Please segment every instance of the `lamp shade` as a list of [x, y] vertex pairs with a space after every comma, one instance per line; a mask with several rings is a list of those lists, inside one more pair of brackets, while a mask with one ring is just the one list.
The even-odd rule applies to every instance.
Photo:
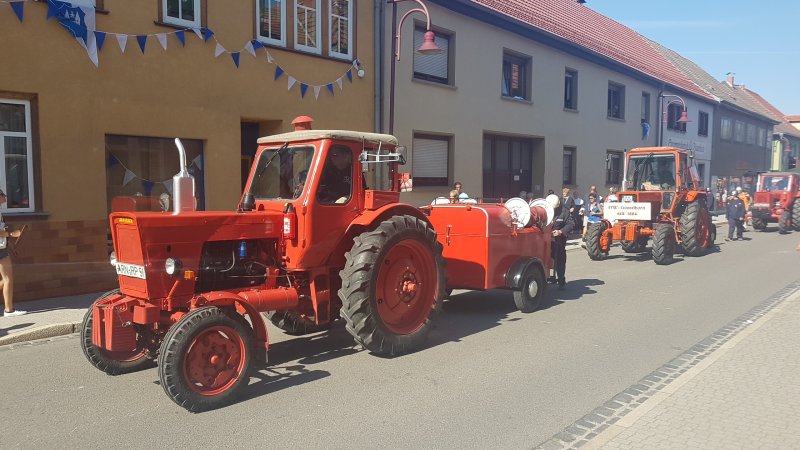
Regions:
[[444, 51], [436, 45], [435, 40], [435, 33], [429, 30], [425, 32], [423, 43], [416, 51], [424, 55], [432, 55], [439, 54]]
[[677, 121], [679, 123], [686, 123], [690, 121], [687, 114], [686, 110], [684, 109], [680, 117]]

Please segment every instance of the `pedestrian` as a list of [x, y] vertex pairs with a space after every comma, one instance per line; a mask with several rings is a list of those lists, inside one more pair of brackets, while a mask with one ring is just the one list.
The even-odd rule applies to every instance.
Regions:
[[457, 198], [460, 200], [466, 199], [470, 198], [469, 195], [462, 191], [462, 183], [458, 181], [456, 181], [453, 188], [457, 191]]
[[605, 197], [605, 202], [618, 202], [619, 200], [617, 194], [617, 188], [613, 186], [609, 188], [609, 194]]
[[[603, 203], [604, 199], [602, 195], [600, 195], [598, 191], [596, 186], [592, 185], [589, 192], [590, 194], [593, 193], [596, 195], [597, 200], [599, 203]], [[588, 201], [588, 196], [587, 199]]]
[[[8, 247], [8, 237], [13, 237], [18, 238], [21, 234], [20, 230], [8, 231], [0, 214], [0, 285], [2, 290], [4, 301], [4, 317], [12, 317], [26, 314], [28, 311], [18, 310], [14, 308], [13, 299], [13, 271], [11, 258]], [[7, 200], [6, 194], [0, 189], [0, 205], [5, 204]]]
[[580, 197], [577, 189], [572, 191], [573, 197], [573, 202], [575, 206], [573, 216], [575, 229], [574, 232], [578, 232], [582, 226], [584, 220], [585, 208], [585, 204], [584, 200]]
[[565, 272], [567, 256], [566, 251], [566, 241], [567, 237], [573, 228], [573, 222], [571, 218], [569, 209], [563, 206], [559, 197], [553, 194], [548, 196], [546, 200], [554, 209], [554, 220], [552, 228], [551, 253], [555, 262], [555, 270], [556, 276], [550, 278], [549, 282], [557, 282], [559, 290], [564, 290], [566, 282], [565, 277]]
[[743, 201], [745, 209], [745, 210], [749, 210], [750, 198], [749, 194], [747, 192], [742, 190], [741, 186], [737, 186], [739, 187], [736, 187], [736, 193], [738, 198]]
[[708, 187], [704, 190], [706, 190], [706, 203], [707, 209], [710, 213], [711, 212], [715, 210], [715, 199], [710, 187]]
[[449, 199], [450, 203], [458, 203], [459, 201], [459, 191], [455, 189], [454, 189], [449, 192]]
[[603, 205], [597, 201], [597, 194], [593, 194], [589, 193], [589, 203], [586, 208], [586, 220], [584, 221], [584, 225], [582, 235], [582, 239], [585, 241], [586, 236], [588, 229], [589, 224], [595, 223], [599, 223], [603, 217]]
[[[726, 217], [729, 225], [727, 241], [732, 240], [738, 240], [743, 238], [743, 225], [745, 214], [744, 204], [741, 199], [738, 198], [735, 190], [731, 192], [728, 201], [726, 211]], [[736, 236], [734, 239], [734, 230], [736, 232]]]

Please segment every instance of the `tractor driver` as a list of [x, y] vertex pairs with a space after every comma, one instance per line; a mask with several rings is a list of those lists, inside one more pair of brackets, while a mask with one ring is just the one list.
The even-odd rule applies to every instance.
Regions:
[[666, 190], [675, 187], [675, 175], [670, 163], [672, 160], [665, 158], [658, 158], [655, 160], [656, 168], [650, 175], [647, 182], [644, 183], [646, 190]]
[[321, 179], [317, 197], [320, 202], [324, 204], [342, 204], [347, 203], [351, 195], [352, 189], [352, 153], [348, 147], [334, 146], [329, 152]]

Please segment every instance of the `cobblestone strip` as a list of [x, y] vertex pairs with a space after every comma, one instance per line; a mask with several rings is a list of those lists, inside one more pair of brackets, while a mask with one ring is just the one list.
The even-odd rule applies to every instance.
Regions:
[[73, 333], [71, 334], [35, 340], [11, 344], [0, 346], [0, 353], [38, 345], [42, 345], [51, 342], [73, 339], [79, 338], [80, 333]]
[[595, 437], [638, 407], [649, 398], [660, 395], [666, 395], [661, 392], [686, 371], [696, 366], [727, 342], [800, 289], [800, 280], [797, 280], [774, 294], [759, 304], [699, 342], [671, 361], [665, 364], [607, 401], [546, 441], [535, 447], [537, 449], [551, 450], [566, 449], [578, 449], [589, 443]]

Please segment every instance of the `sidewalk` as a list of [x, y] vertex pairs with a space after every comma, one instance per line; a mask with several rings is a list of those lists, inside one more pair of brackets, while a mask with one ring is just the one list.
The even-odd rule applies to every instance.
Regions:
[[0, 346], [33, 340], [48, 338], [69, 334], [80, 331], [80, 325], [87, 310], [103, 292], [15, 303], [17, 309], [28, 311], [26, 315], [11, 317], [0, 317]]

